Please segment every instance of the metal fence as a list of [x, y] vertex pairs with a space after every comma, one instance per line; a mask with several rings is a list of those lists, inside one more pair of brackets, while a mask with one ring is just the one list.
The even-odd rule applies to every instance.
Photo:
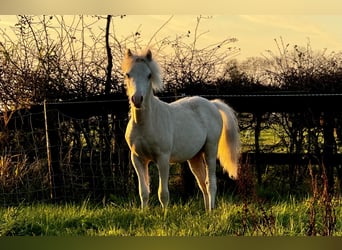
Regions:
[[114, 114], [101, 114], [84, 118], [74, 118], [56, 109], [50, 109], [48, 104], [46, 109], [37, 106], [32, 110], [22, 110], [13, 115], [6, 127], [2, 130], [0, 164], [0, 200], [3, 205], [35, 200], [81, 200], [90, 195], [95, 198], [103, 197], [117, 194], [126, 195], [134, 188], [133, 169], [129, 166], [128, 149], [123, 137], [127, 117], [120, 117]]
[[[98, 200], [110, 199], [114, 200], [118, 197], [135, 197], [137, 192], [135, 172], [129, 161], [129, 151], [124, 138], [124, 133], [128, 119], [128, 104], [126, 99], [116, 99], [118, 100], [53, 103], [47, 103], [16, 111], [11, 114], [11, 118], [5, 122], [1, 119], [0, 146], [0, 204], [7, 206], [24, 202], [45, 201], [81, 201], [87, 198]], [[312, 152], [299, 151], [293, 156], [296, 151], [290, 152], [286, 143], [287, 131], [283, 129], [280, 136], [280, 130], [278, 124], [283, 111], [276, 113], [275, 103], [280, 100], [272, 96], [242, 96], [238, 97], [226, 96], [212, 96], [208, 98], [219, 98], [224, 99], [234, 107], [238, 112], [244, 151], [243, 162], [247, 157], [260, 182], [265, 179], [267, 165], [286, 165], [293, 175], [299, 176], [298, 169], [309, 163], [302, 161], [307, 156], [312, 155]], [[186, 189], [183, 178], [191, 178], [180, 168], [174, 168], [172, 173], [170, 183], [177, 188], [181, 188], [180, 193]], [[339, 149], [332, 151], [334, 162], [330, 162], [332, 171], [332, 178], [341, 182], [341, 159]], [[272, 147], [259, 141], [261, 131], [277, 135]], [[321, 133], [324, 140], [324, 124], [315, 131], [315, 135]], [[310, 114], [322, 114], [321, 110], [316, 110], [309, 105]], [[324, 144], [316, 157], [325, 157]], [[291, 173], [287, 176], [282, 176], [284, 183], [290, 183]], [[332, 108], [336, 114], [334, 121], [341, 115], [339, 108]], [[269, 108], [260, 109], [260, 103], [267, 103]], [[195, 180], [191, 180], [190, 189], [194, 187]], [[302, 125], [310, 133], [309, 125]], [[165, 98], [169, 102], [177, 97]], [[287, 110], [288, 115], [295, 110]], [[246, 102], [249, 102], [249, 109], [242, 107], [247, 107]], [[307, 111], [300, 109], [295, 113]], [[287, 157], [278, 157], [281, 153]], [[296, 177], [291, 181], [299, 181]], [[324, 109], [328, 108], [326, 103]], [[305, 106], [310, 102], [306, 101]], [[297, 106], [304, 106], [297, 103]], [[287, 101], [292, 100], [288, 97]]]

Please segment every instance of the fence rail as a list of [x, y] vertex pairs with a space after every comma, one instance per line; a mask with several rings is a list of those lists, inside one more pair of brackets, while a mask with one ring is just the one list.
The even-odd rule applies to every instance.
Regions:
[[336, 93], [320, 93], [322, 94], [314, 93], [267, 93], [265, 94], [251, 94], [231, 95], [217, 96], [218, 98], [222, 98], [235, 108], [236, 111], [241, 112], [300, 112], [309, 110], [314, 111], [342, 111], [342, 105], [340, 105], [342, 101], [342, 94]]
[[[302, 166], [308, 166], [308, 164], [318, 165], [323, 162], [323, 155], [301, 154], [279, 153], [259, 153], [257, 154], [253, 152], [251, 153], [242, 153], [241, 157], [241, 161], [244, 162], [248, 161], [250, 163], [256, 163], [264, 165], [283, 165], [296, 164]], [[333, 154], [330, 160], [333, 165], [342, 165], [342, 154]]]
[[[238, 112], [246, 112], [250, 113], [259, 112], [288, 112], [317, 111], [332, 111], [337, 112], [342, 111], [342, 93], [290, 93], [292, 92], [275, 93], [269, 92], [271, 93], [256, 94], [213, 95], [200, 95], [210, 100], [218, 98], [224, 100], [228, 103]], [[57, 109], [66, 114], [76, 118], [83, 118], [88, 117], [102, 113], [122, 113], [126, 114], [129, 110], [128, 102], [126, 97], [121, 95], [113, 97], [116, 99], [109, 99], [105, 98], [100, 100], [76, 101], [54, 102], [48, 103], [50, 109]], [[183, 94], [178, 96], [161, 96], [160, 99], [167, 102], [171, 102], [180, 98], [185, 97]], [[41, 109], [43, 105], [37, 105], [36, 108]]]

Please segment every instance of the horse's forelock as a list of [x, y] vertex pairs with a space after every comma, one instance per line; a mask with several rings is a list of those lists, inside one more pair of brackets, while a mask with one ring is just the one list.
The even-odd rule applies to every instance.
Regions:
[[122, 63], [122, 69], [124, 72], [128, 72], [130, 68], [132, 68], [135, 63], [139, 63], [143, 62], [144, 63], [148, 66], [151, 71], [152, 76], [151, 80], [152, 82], [152, 86], [155, 91], [159, 91], [163, 89], [163, 81], [162, 81], [160, 68], [157, 62], [152, 59], [152, 55], [151, 52], [147, 53], [148, 54], [144, 56], [140, 56], [134, 55], [129, 51], [130, 52], [126, 52], [126, 55]]
[[146, 64], [146, 60], [142, 57], [136, 57], [135, 60], [135, 62], [145, 62]]

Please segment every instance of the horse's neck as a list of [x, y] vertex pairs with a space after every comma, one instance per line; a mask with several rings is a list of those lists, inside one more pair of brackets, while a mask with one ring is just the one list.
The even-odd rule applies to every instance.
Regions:
[[141, 109], [137, 109], [133, 107], [131, 109], [131, 119], [133, 120], [134, 124], [139, 124], [139, 125], [143, 124], [145, 119], [143, 118], [145, 117], [143, 113], [143, 110]]
[[157, 98], [152, 95], [150, 95], [147, 99], [146, 101], [145, 99], [144, 107], [140, 109], [137, 109], [133, 107], [131, 109], [131, 115], [134, 123], [141, 126], [148, 126], [149, 128], [153, 127], [154, 114], [156, 113], [156, 109], [159, 101]]

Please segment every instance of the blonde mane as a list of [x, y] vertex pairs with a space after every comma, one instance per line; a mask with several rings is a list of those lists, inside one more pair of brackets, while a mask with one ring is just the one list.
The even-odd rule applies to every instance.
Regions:
[[132, 68], [135, 63], [139, 63], [142, 62], [146, 64], [150, 70], [152, 75], [151, 78], [152, 87], [154, 91], [160, 91], [162, 90], [164, 86], [161, 75], [161, 71], [159, 66], [157, 62], [153, 60], [151, 51], [149, 50], [143, 55], [135, 55], [130, 51], [132, 50], [128, 49], [125, 54], [125, 56], [122, 63], [122, 68], [123, 72], [128, 72]]

